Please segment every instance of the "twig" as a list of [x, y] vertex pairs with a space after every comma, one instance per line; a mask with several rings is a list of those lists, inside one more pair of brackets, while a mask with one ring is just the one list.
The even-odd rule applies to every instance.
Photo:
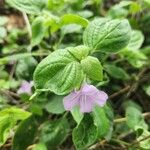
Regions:
[[128, 92], [126, 97], [128, 98], [131, 94], [132, 93], [138, 88], [139, 82], [144, 73], [146, 72], [147, 68], [145, 68], [141, 70], [137, 76], [137, 82], [134, 83], [131, 87], [129, 91], [130, 92]]
[[111, 99], [119, 95], [124, 93], [130, 89], [130, 86], [129, 85], [119, 91], [116, 92], [109, 96], [110, 100]]
[[[126, 117], [122, 117], [124, 118], [119, 118], [114, 120], [114, 123], [118, 123], [125, 122], [126, 121]], [[150, 112], [145, 112], [147, 113], [143, 113], [142, 115], [144, 118], [149, 117], [150, 117]]]

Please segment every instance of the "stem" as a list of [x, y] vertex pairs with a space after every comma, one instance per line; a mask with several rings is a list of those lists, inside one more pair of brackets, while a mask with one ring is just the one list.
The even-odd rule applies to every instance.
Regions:
[[25, 23], [27, 27], [29, 34], [30, 39], [32, 36], [32, 31], [31, 27], [27, 14], [24, 12], [22, 12]]
[[[122, 117], [124, 118], [119, 118], [114, 120], [114, 123], [118, 123], [125, 122], [127, 120], [126, 117]], [[145, 112], [147, 113], [143, 113], [142, 116], [145, 118], [150, 116], [150, 112]]]

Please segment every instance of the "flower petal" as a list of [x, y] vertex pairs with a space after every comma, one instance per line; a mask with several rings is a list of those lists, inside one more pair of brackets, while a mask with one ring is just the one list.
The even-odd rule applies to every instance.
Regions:
[[17, 92], [18, 92], [18, 94], [26, 93], [31, 94], [32, 92], [32, 88], [33, 84], [31, 80], [31, 82], [23, 81], [20, 88], [19, 88]]
[[73, 107], [79, 104], [80, 92], [73, 92], [69, 94], [70, 95], [65, 96], [63, 100], [64, 108], [67, 110], [71, 111]]
[[85, 95], [81, 95], [80, 98], [80, 111], [84, 113], [85, 112], [91, 112], [92, 111], [93, 105], [92, 99], [84, 94]]
[[83, 94], [92, 94], [98, 91], [99, 91], [95, 86], [87, 84], [84, 84], [81, 89]]
[[103, 91], [99, 91], [90, 96], [94, 97], [93, 98], [93, 101], [97, 104], [101, 106], [103, 106], [105, 104], [107, 99], [108, 99], [108, 95]]

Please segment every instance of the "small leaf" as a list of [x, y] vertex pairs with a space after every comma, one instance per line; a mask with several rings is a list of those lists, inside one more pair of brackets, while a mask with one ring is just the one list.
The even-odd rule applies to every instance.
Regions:
[[144, 37], [141, 31], [135, 30], [134, 29], [131, 33], [131, 38], [129, 43], [127, 47], [129, 50], [138, 50], [141, 46], [144, 40]]
[[101, 81], [103, 78], [103, 69], [101, 64], [97, 58], [90, 56], [87, 57], [81, 61], [81, 64], [84, 71], [88, 77], [94, 80], [96, 80]]
[[127, 124], [131, 129], [135, 130], [136, 126], [140, 126], [146, 129], [147, 129], [147, 126], [142, 115], [141, 109], [140, 106], [139, 106], [135, 103], [131, 101], [127, 101], [129, 102], [125, 103], [126, 109], [126, 114]]
[[48, 112], [55, 114], [60, 114], [64, 112], [65, 110], [63, 104], [63, 96], [59, 96], [55, 95], [56, 96], [51, 97], [49, 101], [46, 105], [45, 107]]
[[98, 133], [97, 131], [98, 135], [98, 138], [102, 138], [102, 137], [106, 136], [109, 131], [110, 127], [110, 123], [105, 112], [105, 109], [98, 106], [95, 106], [93, 113], [94, 123], [97, 127], [98, 129]]
[[9, 108], [7, 108], [1, 111], [0, 112], [0, 146], [4, 144], [9, 136], [10, 132], [10, 130], [14, 128], [17, 122], [17, 121], [26, 119], [26, 118], [30, 116], [30, 113], [23, 110], [19, 108], [11, 107]]
[[7, 31], [4, 27], [0, 27], [0, 40], [5, 38], [7, 35]]
[[44, 26], [44, 21], [46, 20], [42, 17], [37, 17], [37, 18], [33, 20], [32, 25], [32, 37], [31, 42], [32, 46], [34, 46], [40, 43], [44, 36], [47, 28], [48, 27]]
[[[136, 127], [136, 132], [137, 130], [143, 130], [142, 134], [137, 139], [138, 142], [139, 142], [140, 148], [144, 149], [144, 150], [149, 150], [150, 149], [150, 144], [149, 143], [150, 143], [150, 138], [149, 137], [150, 137], [150, 132], [147, 130], [143, 128], [138, 126]], [[145, 140], [143, 140], [145, 138]], [[147, 139], [146, 138], [147, 138]]]
[[106, 71], [106, 73], [107, 71], [109, 75], [117, 79], [125, 80], [129, 79], [129, 76], [126, 72], [126, 71], [121, 68], [114, 65], [107, 64], [107, 65], [104, 66], [104, 67]]
[[37, 1], [33, 0], [23, 0], [25, 1], [21, 0], [6, 0], [7, 3], [11, 6], [21, 11], [23, 11], [29, 14], [40, 14], [42, 10], [46, 5], [46, 0], [35, 0]]
[[117, 52], [127, 46], [129, 42], [130, 38], [131, 28], [128, 21], [124, 19], [124, 20], [115, 19], [115, 20], [108, 19], [104, 18], [99, 18], [101, 19], [96, 19], [91, 22], [87, 27], [84, 32], [83, 39], [85, 45], [90, 47], [92, 50], [93, 51], [99, 50], [105, 52]]
[[78, 15], [72, 14], [66, 14], [62, 16], [60, 20], [61, 27], [63, 25], [72, 24], [70, 23], [77, 24], [78, 24], [84, 27], [86, 27], [88, 24], [88, 20]]
[[38, 130], [38, 124], [36, 120], [35, 121], [35, 116], [30, 116], [30, 117], [23, 121], [19, 126], [16, 132], [14, 137], [13, 142], [12, 150], [26, 150], [28, 146], [32, 144]]
[[58, 146], [60, 144], [66, 139], [68, 131], [69, 131], [69, 125], [67, 120], [65, 119], [67, 118], [62, 118], [58, 120], [56, 120], [52, 122], [49, 121], [44, 123], [43, 126], [40, 137], [40, 142], [42, 142], [46, 144], [48, 148], [50, 147], [52, 148]]
[[30, 56], [28, 56], [28, 57], [20, 59], [19, 61], [18, 59], [18, 63], [16, 67], [16, 74], [18, 78], [23, 78], [27, 80], [30, 80], [28, 79], [32, 80], [32, 76], [37, 64], [37, 62], [35, 58]]
[[73, 108], [71, 112], [72, 115], [74, 119], [77, 123], [77, 124], [81, 124], [80, 123], [82, 120], [84, 116], [80, 111], [78, 106], [77, 106]]
[[35, 150], [47, 150], [46, 145], [43, 143], [40, 143], [36, 144], [36, 146], [32, 149]]
[[147, 63], [147, 59], [146, 55], [144, 55], [141, 51], [137, 51], [125, 49], [121, 51], [120, 50], [120, 55], [128, 61], [132, 66], [136, 68], [140, 68], [141, 67]]
[[[40, 62], [37, 67], [34, 73], [34, 80], [36, 89], [46, 89], [54, 92], [55, 94], [60, 95], [66, 94], [72, 91], [73, 89], [78, 88], [79, 88], [84, 78], [84, 75], [83, 70], [79, 61], [81, 60], [78, 60], [86, 55], [87, 55], [85, 50], [80, 48], [84, 46], [79, 46], [74, 48], [72, 47], [65, 49], [58, 50], [52, 53], [47, 57]], [[78, 50], [81, 50], [81, 52], [77, 54]]]
[[97, 137], [97, 128], [94, 124], [93, 119], [89, 114], [86, 114], [83, 119], [77, 127], [73, 129], [73, 134], [72, 132], [73, 136], [72, 134], [73, 138], [73, 141], [77, 150], [82, 150], [87, 149], [90, 145], [94, 143]]

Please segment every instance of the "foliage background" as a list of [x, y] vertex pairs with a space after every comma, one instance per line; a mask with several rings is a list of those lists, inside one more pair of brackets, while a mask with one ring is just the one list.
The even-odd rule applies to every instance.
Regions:
[[[34, 149], [32, 150], [79, 149], [94, 149], [115, 150], [120, 149], [135, 150], [150, 149], [150, 134], [149, 130], [150, 116], [150, 35], [150, 0], [135, 0], [131, 1], [111, 0], [53, 0], [1, 0], [0, 3], [0, 146], [2, 150], [26, 150]], [[81, 115], [77, 109], [70, 113], [64, 111], [62, 102], [63, 96], [59, 96], [51, 92], [42, 92], [34, 96], [35, 90], [32, 86], [32, 93], [23, 93], [19, 94], [18, 90], [24, 80], [29, 82], [33, 80], [33, 72], [40, 61], [47, 56], [58, 49], [62, 49], [71, 46], [75, 46], [83, 44], [82, 37], [87, 24], [95, 18], [104, 17], [115, 19], [128, 19], [133, 30], [130, 41], [130, 44], [117, 53], [105, 53], [101, 51], [93, 54], [101, 63], [103, 67], [103, 81], [99, 81], [89, 80], [89, 82], [98, 88], [102, 89], [108, 93], [109, 97], [108, 103], [101, 109], [97, 108], [92, 114]], [[93, 115], [97, 119], [93, 121]]]

